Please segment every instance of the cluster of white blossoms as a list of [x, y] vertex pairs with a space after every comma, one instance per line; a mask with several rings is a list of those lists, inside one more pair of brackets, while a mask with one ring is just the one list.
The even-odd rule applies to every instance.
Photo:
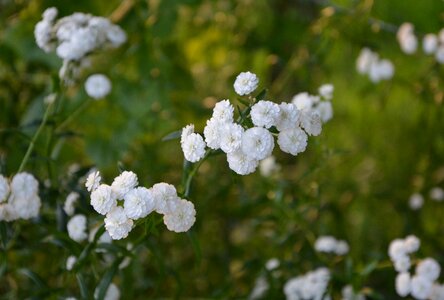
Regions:
[[420, 246], [420, 240], [416, 237], [411, 235], [403, 239], [396, 239], [392, 241], [389, 247], [389, 255], [398, 274], [396, 278], [395, 285], [396, 291], [399, 296], [404, 297], [410, 295], [416, 299], [426, 299], [435, 300], [444, 299], [444, 286], [437, 283], [440, 274], [441, 268], [437, 261], [432, 258], [427, 258], [420, 261], [416, 266], [414, 275], [411, 275], [409, 271], [411, 267], [411, 260], [409, 255], [418, 251]]
[[4, 175], [0, 175], [0, 221], [13, 221], [19, 219], [30, 219], [39, 215], [41, 204], [41, 200], [38, 194], [39, 190], [39, 186], [38, 182], [33, 175], [25, 172], [23, 172], [15, 175], [10, 182]]
[[414, 26], [410, 23], [406, 22], [401, 25], [398, 30], [396, 36], [402, 51], [405, 53], [410, 55], [415, 53], [417, 49], [418, 45], [418, 40], [415, 34], [414, 33]]
[[318, 237], [315, 243], [314, 247], [317, 252], [332, 253], [333, 253], [337, 255], [344, 255], [348, 253], [349, 251], [349, 246], [347, 242], [343, 240], [338, 240], [332, 236], [322, 236]]
[[136, 174], [130, 171], [125, 171], [115, 178], [112, 185], [102, 184], [100, 173], [97, 171], [91, 173], [88, 177], [85, 185], [91, 194], [91, 204], [98, 213], [105, 216], [105, 228], [111, 237], [116, 240], [126, 238], [133, 227], [134, 221], [145, 217], [155, 211], [163, 216], [164, 223], [170, 231], [179, 232], [186, 232], [191, 228], [195, 221], [196, 212], [193, 203], [178, 197], [177, 192], [174, 186], [166, 183], [158, 183], [149, 189], [144, 187], [138, 186], [138, 179]]
[[[59, 72], [60, 77], [68, 84], [72, 83], [72, 79], [78, 76], [84, 68], [89, 67], [90, 63], [88, 55], [102, 49], [109, 48], [116, 48], [123, 44], [127, 38], [126, 34], [119, 26], [114, 24], [106, 18], [78, 12], [68, 16], [56, 20], [59, 11], [53, 7], [45, 10], [40, 21], [35, 26], [34, 33], [37, 45], [46, 52], [55, 52], [63, 61], [63, 65]], [[93, 95], [110, 89], [110, 85], [101, 80], [99, 89], [95, 83]]]
[[330, 272], [327, 268], [319, 268], [313, 271], [312, 271], [300, 276], [292, 278], [284, 284], [284, 291], [287, 300], [317, 299], [322, 300], [330, 299], [330, 296], [326, 295], [325, 294], [331, 277]]
[[357, 59], [356, 66], [357, 72], [364, 75], [368, 75], [370, 80], [375, 83], [376, 83], [382, 80], [388, 80], [392, 78], [394, 74], [394, 65], [390, 60], [386, 59], [380, 59], [378, 53], [374, 52], [367, 48], [363, 48], [360, 53]]
[[[229, 168], [241, 175], [246, 175], [255, 171], [261, 161], [271, 157], [275, 144], [273, 135], [277, 135], [277, 143], [282, 151], [296, 156], [298, 154], [305, 151], [309, 135], [316, 136], [322, 132], [322, 122], [327, 121], [332, 117], [333, 111], [329, 101], [332, 97], [333, 85], [326, 85], [320, 88], [321, 96], [310, 96], [307, 92], [295, 96], [292, 103], [283, 102], [279, 104], [266, 100], [255, 101], [251, 108], [249, 116], [254, 127], [248, 127], [242, 122], [234, 122], [234, 108], [228, 99], [220, 101], [214, 107], [212, 117], [207, 121], [203, 132], [205, 139], [199, 134], [194, 132], [194, 125], [190, 124], [182, 129], [181, 140], [181, 147], [186, 160], [193, 163], [201, 160], [207, 152], [207, 147], [214, 150], [221, 150], [226, 153]], [[239, 74], [235, 83], [235, 90], [241, 95], [251, 94], [257, 86], [257, 76], [248, 72]]]
[[[424, 204], [425, 200], [423, 195], [419, 193], [413, 193], [409, 198], [409, 205], [410, 209], [415, 210], [419, 210]], [[429, 198], [434, 201], [438, 202], [442, 202], [444, 199], [444, 190], [440, 187], [433, 187], [429, 192]]]

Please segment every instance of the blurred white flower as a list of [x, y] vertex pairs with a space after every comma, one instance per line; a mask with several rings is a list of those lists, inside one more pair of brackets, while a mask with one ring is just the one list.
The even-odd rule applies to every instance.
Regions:
[[407, 272], [410, 268], [411, 264], [410, 257], [406, 255], [405, 255], [397, 258], [394, 262], [394, 267], [397, 272]]
[[240, 175], [247, 175], [254, 172], [256, 169], [259, 163], [259, 161], [251, 157], [240, 150], [237, 151], [232, 153], [227, 154], [227, 161], [229, 165], [229, 168], [235, 172]]
[[407, 54], [412, 54], [416, 52], [418, 41], [415, 35], [414, 34], [414, 28], [412, 24], [406, 22], [401, 25], [398, 30], [397, 34], [397, 38], [400, 45], [402, 51]]
[[413, 235], [410, 235], [405, 238], [404, 243], [405, 251], [408, 253], [413, 253], [419, 250], [420, 245], [420, 241], [417, 237]]
[[444, 190], [440, 187], [435, 187], [431, 189], [429, 195], [431, 199], [435, 201], [440, 202], [444, 200]]
[[323, 123], [325, 123], [332, 119], [333, 115], [333, 109], [332, 105], [330, 101], [322, 101], [316, 106], [315, 110], [318, 112]]
[[101, 99], [105, 97], [110, 93], [111, 89], [111, 82], [105, 75], [101, 74], [95, 74], [88, 77], [85, 83], [85, 89], [87, 94], [92, 98], [98, 100], [96, 99]]
[[438, 279], [440, 274], [441, 268], [437, 261], [435, 259], [431, 258], [427, 258], [425, 259], [420, 261], [418, 265], [416, 267], [416, 275], [419, 276], [426, 278], [431, 281], [434, 281]]
[[355, 293], [352, 286], [351, 285], [348, 285], [344, 286], [341, 292], [342, 296], [342, 300], [364, 300], [366, 299], [364, 295], [358, 292]]
[[248, 299], [254, 300], [258, 299], [262, 299], [265, 294], [269, 288], [269, 285], [265, 277], [263, 276], [261, 276], [256, 279], [254, 287], [249, 296]]
[[[119, 300], [120, 298], [120, 291], [117, 286], [113, 283], [110, 283], [105, 295], [104, 300]], [[98, 299], [99, 295], [99, 291], [96, 287], [96, 289], [94, 293], [94, 299]]]
[[330, 278], [330, 273], [328, 269], [324, 268], [319, 268], [314, 271], [309, 272], [304, 275], [292, 278], [284, 284], [284, 292], [287, 299], [323, 299], [325, 293], [327, 289]]
[[399, 273], [396, 278], [395, 282], [395, 286], [397, 294], [402, 297], [405, 297], [410, 293], [411, 289], [411, 281], [410, 274], [407, 272], [403, 272], [405, 273]]
[[248, 72], [242, 72], [237, 76], [235, 81], [234, 84], [234, 88], [236, 93], [241, 96], [251, 94], [258, 87], [259, 81], [258, 77], [254, 73]]
[[421, 276], [416, 275], [411, 278], [411, 294], [414, 298], [421, 299], [425, 299], [431, 294], [432, 288], [432, 280], [431, 282], [428, 278]]
[[301, 120], [301, 125], [307, 134], [313, 136], [319, 136], [322, 130], [322, 124], [320, 116], [318, 112], [314, 111], [305, 111], [302, 113]]
[[33, 175], [25, 172], [23, 172], [15, 175], [12, 179], [10, 189], [11, 192], [15, 197], [29, 199], [27, 198], [31, 198], [38, 193], [38, 182]]
[[68, 271], [72, 270], [73, 267], [77, 260], [78, 259], [74, 256], [69, 256], [67, 259], [66, 264], [66, 268]]
[[411, 195], [409, 199], [409, 206], [412, 210], [416, 210], [420, 209], [423, 205], [424, 203], [424, 199], [422, 195], [418, 193], [415, 193]]
[[338, 255], [344, 255], [348, 253], [349, 249], [348, 243], [342, 240], [338, 240], [332, 236], [319, 236], [315, 242], [314, 249], [318, 252], [330, 253], [334, 253]]
[[276, 124], [275, 125], [278, 131], [282, 131], [287, 129], [291, 129], [296, 127], [299, 125], [300, 117], [300, 112], [297, 108], [295, 104], [291, 103], [286, 103], [284, 102], [279, 105], [280, 111], [276, 120]]
[[278, 259], [276, 258], [273, 258], [269, 259], [266, 263], [266, 269], [269, 271], [271, 271], [279, 267], [280, 263]]
[[436, 35], [434, 34], [426, 34], [423, 39], [423, 49], [424, 53], [428, 54], [432, 54], [437, 50], [438, 46], [438, 39]]
[[76, 192], [73, 192], [69, 193], [65, 201], [63, 209], [68, 216], [72, 216], [74, 214], [75, 208], [75, 204], [79, 198], [81, 196]]
[[152, 187], [152, 191], [154, 200], [156, 206], [155, 210], [161, 214], [166, 214], [171, 213], [172, 208], [174, 207], [174, 203], [179, 200], [176, 189], [173, 185], [165, 183], [157, 183]]
[[6, 201], [10, 192], [9, 182], [7, 178], [2, 175], [0, 175], [0, 203]]
[[334, 86], [331, 84], [325, 84], [321, 86], [320, 86], [318, 90], [320, 96], [327, 100], [331, 100], [333, 98]]
[[101, 178], [100, 173], [99, 171], [94, 171], [90, 172], [87, 178], [85, 185], [88, 191], [91, 192], [92, 192], [97, 189], [101, 182]]
[[79, 214], [74, 216], [68, 221], [67, 226], [68, 234], [70, 238], [77, 242], [81, 242], [87, 239], [87, 235], [86, 231], [87, 227], [87, 220], [85, 216]]
[[264, 158], [266, 159], [260, 161], [259, 166], [261, 175], [265, 177], [269, 177], [270, 176], [274, 173], [279, 171], [280, 169], [280, 165], [276, 163], [276, 158], [273, 156], [269, 156], [268, 158]]
[[311, 110], [313, 106], [315, 103], [315, 97], [311, 95], [306, 92], [302, 92], [294, 96], [292, 100], [292, 103], [295, 104], [298, 110]]

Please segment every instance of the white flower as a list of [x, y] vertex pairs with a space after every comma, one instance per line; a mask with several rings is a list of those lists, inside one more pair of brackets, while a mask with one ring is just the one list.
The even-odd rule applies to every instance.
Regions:
[[279, 267], [280, 263], [278, 259], [276, 258], [271, 258], [273, 259], [269, 259], [266, 263], [266, 269], [269, 271], [271, 271]]
[[428, 54], [432, 54], [433, 53], [437, 50], [438, 46], [438, 39], [436, 35], [434, 34], [426, 34], [423, 39], [423, 49], [424, 53]]
[[331, 102], [327, 101], [322, 101], [317, 105], [315, 109], [319, 114], [322, 121], [324, 123], [328, 122], [333, 116], [333, 108]]
[[32, 194], [27, 197], [23, 195], [13, 193], [9, 199], [9, 203], [12, 207], [12, 211], [13, 211], [16, 218], [27, 219], [33, 218], [38, 216], [41, 205], [41, 200], [37, 194]]
[[[112, 240], [108, 232], [106, 231], [104, 231], [102, 235], [98, 238], [97, 243], [111, 243], [112, 241]], [[91, 229], [89, 234], [88, 239], [89, 242], [93, 242], [94, 238], [100, 227], [101, 226], [96, 226]], [[103, 250], [99, 249], [98, 248], [97, 252], [104, 252]], [[102, 251], [99, 251], [100, 250]]]
[[282, 131], [288, 129], [294, 128], [299, 125], [300, 115], [300, 113], [295, 104], [291, 103], [286, 103], [284, 102], [279, 105], [280, 111], [275, 124], [278, 131]]
[[80, 195], [76, 192], [71, 192], [67, 197], [65, 201], [63, 209], [68, 216], [72, 216], [74, 214], [75, 208], [74, 206], [78, 199]]
[[443, 300], [444, 298], [444, 285], [440, 285], [436, 283], [434, 284], [433, 284], [431, 293], [429, 296], [430, 300]]
[[101, 184], [98, 188], [91, 193], [91, 204], [96, 211], [100, 214], [104, 215], [108, 213], [111, 209], [117, 205], [117, 199], [116, 194], [113, 189], [109, 186], [105, 184]]
[[133, 220], [129, 219], [126, 215], [122, 207], [116, 206], [109, 212], [107, 214], [104, 220], [106, 229], [113, 240], [118, 240], [127, 237], [133, 226]]
[[226, 153], [231, 153], [236, 151], [241, 147], [243, 132], [244, 134], [244, 129], [240, 125], [233, 123], [228, 123], [223, 126], [221, 130], [220, 143], [220, 148]]
[[118, 199], [123, 199], [127, 193], [138, 185], [138, 178], [136, 174], [134, 172], [130, 171], [123, 171], [119, 176], [115, 178], [111, 186], [111, 187], [117, 196]]
[[420, 209], [423, 205], [424, 201], [424, 199], [422, 195], [418, 193], [414, 193], [416, 194], [412, 194], [409, 199], [409, 205], [412, 210], [416, 210]]
[[317, 136], [321, 133], [322, 129], [322, 124], [320, 116], [318, 112], [314, 111], [305, 111], [302, 113], [301, 124], [302, 128], [304, 129], [307, 134], [313, 136]]
[[89, 192], [92, 192], [97, 189], [101, 182], [101, 178], [100, 173], [99, 171], [94, 171], [90, 173], [89, 174], [87, 178], [85, 186]]
[[404, 241], [405, 249], [407, 253], [413, 253], [419, 250], [420, 245], [420, 241], [417, 237], [413, 235], [410, 235], [406, 237]]
[[270, 176], [274, 173], [279, 171], [280, 169], [280, 165], [276, 163], [276, 158], [273, 156], [268, 156], [270, 157], [263, 159], [265, 160], [261, 160], [259, 166], [261, 175], [265, 177], [269, 177]]
[[368, 74], [372, 65], [379, 60], [379, 59], [378, 55], [369, 49], [364, 47], [361, 51], [356, 63], [356, 68], [359, 74]]
[[305, 151], [307, 144], [308, 139], [307, 135], [303, 130], [296, 126], [295, 128], [282, 131], [279, 133], [277, 142], [279, 146], [282, 151], [290, 154], [295, 155]]
[[[104, 297], [104, 300], [119, 300], [120, 298], [120, 292], [118, 288], [114, 283], [110, 283], [109, 287], [108, 288]], [[94, 299], [97, 299], [99, 296], [99, 291], [96, 287], [94, 294]]]
[[0, 203], [1, 203], [8, 199], [7, 198], [10, 192], [10, 189], [8, 179], [6, 178], [2, 175], [0, 175]]
[[318, 237], [315, 243], [314, 247], [317, 252], [323, 252], [330, 253], [335, 251], [336, 247], [337, 240], [334, 237], [330, 236], [322, 236]]
[[331, 100], [333, 98], [334, 86], [331, 84], [325, 84], [321, 86], [320, 86], [318, 90], [320, 96], [327, 100]]
[[248, 299], [254, 300], [257, 299], [262, 299], [266, 292], [269, 288], [269, 285], [265, 277], [263, 276], [261, 276], [256, 279], [254, 287], [249, 296]]
[[208, 119], [205, 127], [204, 130], [205, 141], [208, 147], [216, 150], [220, 148], [221, 129], [226, 124], [215, 119], [211, 118], [209, 121]]
[[173, 185], [165, 183], [156, 183], [152, 188], [152, 192], [154, 200], [156, 206], [155, 211], [161, 214], [166, 214], [171, 213], [171, 208], [174, 207], [174, 203], [178, 201], [179, 199], [177, 195], [177, 191]]
[[376, 83], [382, 80], [387, 80], [392, 78], [394, 73], [394, 67], [391, 61], [390, 61], [386, 59], [383, 59], [373, 63], [370, 67], [369, 75], [370, 79], [370, 80]]
[[269, 128], [272, 126], [275, 126], [279, 116], [280, 110], [279, 106], [271, 101], [261, 100], [252, 106], [250, 114], [252, 121], [255, 126]]
[[181, 145], [184, 156], [187, 161], [192, 162], [196, 162], [203, 158], [205, 154], [205, 149], [206, 145], [201, 135], [195, 133], [191, 133], [191, 134], [187, 136]]
[[75, 241], [80, 242], [84, 241], [87, 237], [86, 228], [87, 230], [87, 220], [85, 216], [79, 214], [72, 217], [67, 224], [67, 228], [69, 237]]
[[254, 127], [245, 131], [242, 137], [242, 151], [252, 159], [258, 160], [262, 160], [271, 155], [274, 147], [274, 141], [273, 137], [269, 131], [263, 128], [259, 127]]
[[426, 299], [430, 294], [432, 290], [432, 280], [431, 282], [428, 278], [421, 276], [416, 275], [411, 278], [411, 294], [414, 298], [421, 299]]
[[244, 153], [244, 152], [240, 150], [235, 152], [227, 154], [227, 159], [229, 166], [229, 168], [235, 172], [240, 175], [246, 175], [254, 172], [256, 169], [259, 163], [259, 161], [250, 157], [250, 156]]
[[347, 285], [345, 286], [344, 286], [341, 292], [342, 294], [342, 300], [365, 300], [365, 296], [362, 294], [358, 292], [359, 293], [355, 293], [352, 286], [351, 285]]
[[406, 297], [410, 292], [411, 288], [411, 281], [410, 274], [406, 272], [402, 273], [399, 273], [396, 278], [395, 285], [396, 291], [398, 295], [402, 297]]
[[311, 110], [313, 106], [315, 103], [315, 98], [316, 97], [312, 96], [306, 92], [302, 92], [294, 96], [292, 100], [292, 103], [295, 104], [298, 110]]
[[28, 173], [24, 172], [20, 173], [19, 173], [14, 176], [11, 182], [11, 193], [15, 195], [15, 196], [19, 198], [23, 198], [27, 199], [32, 197], [38, 193], [38, 182], [34, 177], [34, 176]]
[[233, 122], [234, 110], [234, 108], [229, 101], [230, 100], [224, 100], [217, 102], [213, 110], [212, 118], [217, 121], [225, 123], [229, 123]]
[[407, 253], [407, 249], [404, 240], [400, 239], [395, 239], [390, 243], [388, 253], [392, 261], [395, 261], [401, 257], [406, 255]]
[[284, 292], [287, 299], [292, 299], [296, 300], [301, 299], [325, 299], [324, 296], [326, 290], [330, 279], [330, 274], [327, 268], [319, 268], [314, 271], [308, 272], [307, 274], [290, 279], [284, 286]]
[[67, 259], [66, 264], [66, 268], [68, 271], [72, 270], [73, 267], [77, 260], [78, 259], [74, 256], [69, 256]]
[[431, 189], [429, 194], [431, 199], [439, 202], [444, 200], [444, 190], [442, 188], [438, 187], [435, 187]]
[[438, 63], [443, 64], [444, 62], [444, 45], [440, 45], [442, 46], [439, 46], [437, 50], [436, 49], [435, 57]]
[[397, 34], [397, 38], [403, 52], [407, 54], [412, 54], [416, 51], [418, 42], [416, 37], [413, 32], [414, 28], [412, 24], [410, 23], [403, 23], [398, 30]]
[[100, 99], [105, 97], [110, 93], [111, 89], [111, 83], [109, 79], [104, 75], [102, 74], [95, 74], [88, 77], [85, 83], [85, 89], [87, 94], [92, 98], [96, 99]]
[[349, 247], [347, 242], [342, 240], [338, 240], [340, 241], [337, 241], [335, 252], [338, 255], [344, 255], [348, 253], [349, 251]]
[[141, 218], [145, 217], [152, 212], [155, 208], [155, 203], [152, 191], [144, 187], [139, 187], [132, 190], [125, 195], [124, 202], [124, 211], [128, 217], [135, 220]]
[[241, 96], [251, 94], [258, 86], [259, 80], [257, 76], [253, 73], [249, 72], [242, 72], [237, 76], [235, 81], [234, 84], [234, 88], [237, 94]]
[[409, 256], [405, 255], [398, 257], [394, 262], [394, 266], [396, 271], [399, 272], [407, 272], [410, 268], [411, 264]]
[[189, 230], [193, 225], [196, 219], [195, 218], [196, 212], [193, 203], [184, 199], [174, 202], [174, 208], [171, 209], [170, 213], [164, 215], [164, 222], [168, 229], [168, 230], [176, 232], [185, 232]]
[[423, 260], [416, 266], [416, 275], [419, 276], [423, 277], [431, 281], [435, 281], [439, 276], [441, 270], [440, 266], [437, 261], [432, 258], [427, 258]]
[[107, 38], [111, 43], [114, 47], [118, 47], [122, 44], [126, 42], [127, 38], [125, 31], [122, 30], [119, 26], [115, 25], [110, 25], [107, 30], [106, 35]]
[[181, 138], [180, 143], [183, 144], [188, 137], [189, 136], [193, 133], [194, 133], [194, 124], [190, 124], [186, 126], [182, 129], [181, 136]]
[[8, 222], [13, 221], [19, 218], [19, 217], [13, 206], [9, 203], [4, 203], [6, 204], [0, 204], [0, 221], [6, 221]]

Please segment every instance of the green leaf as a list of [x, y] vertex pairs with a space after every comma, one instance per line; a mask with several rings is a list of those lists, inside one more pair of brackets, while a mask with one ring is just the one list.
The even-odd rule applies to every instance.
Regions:
[[80, 289], [81, 298], [84, 299], [89, 299], [88, 290], [87, 283], [86, 285], [85, 279], [82, 273], [80, 273], [80, 272], [76, 274], [77, 281]]
[[244, 105], [248, 107], [250, 104], [249, 102], [244, 99], [243, 99], [239, 97], [238, 96], [237, 100]]
[[39, 288], [43, 289], [47, 289], [48, 287], [47, 285], [41, 277], [36, 273], [27, 268], [21, 268], [23, 269], [19, 269], [18, 272], [23, 275], [24, 275], [32, 280]]
[[375, 270], [378, 264], [378, 260], [374, 260], [364, 267], [360, 273], [360, 275], [364, 277], [369, 275], [373, 270]]
[[267, 89], [263, 89], [255, 98], [255, 100], [263, 100], [265, 97], [267, 93]]
[[191, 230], [187, 232], [187, 235], [191, 242], [194, 252], [196, 258], [196, 262], [198, 266], [201, 263], [202, 253], [199, 241], [196, 236], [194, 232], [194, 231]]
[[175, 131], [170, 133], [162, 138], [161, 141], [167, 141], [171, 140], [178, 139], [181, 137], [182, 130], [177, 130], [179, 131]]
[[120, 264], [123, 259], [122, 257], [120, 258], [115, 260], [113, 264], [109, 270], [105, 273], [98, 285], [94, 294], [96, 294], [94, 296], [96, 300], [103, 300], [105, 296], [109, 286], [114, 276], [117, 271]]
[[6, 250], [7, 245], [8, 241], [7, 226], [6, 222], [2, 221], [1, 223], [0, 221], [0, 239], [2, 244], [2, 248]]

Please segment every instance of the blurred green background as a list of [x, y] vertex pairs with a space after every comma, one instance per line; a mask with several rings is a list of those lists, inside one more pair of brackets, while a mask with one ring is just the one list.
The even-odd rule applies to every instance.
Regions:
[[[260, 76], [260, 88], [267, 88], [269, 100], [289, 102], [294, 94], [304, 91], [315, 93], [322, 83], [334, 83], [334, 117], [324, 128], [321, 136], [310, 139], [307, 151], [295, 157], [274, 150], [282, 171], [274, 177], [264, 179], [259, 172], [241, 177], [230, 171], [223, 156], [214, 157], [203, 164], [193, 185], [190, 199], [196, 206], [197, 220], [190, 234], [173, 234], [161, 225], [137, 248], [131, 266], [118, 272], [114, 278], [125, 299], [142, 299], [162, 297], [247, 298], [268, 259], [275, 257], [281, 260], [281, 276], [272, 277], [268, 299], [284, 298], [282, 287], [287, 279], [323, 265], [331, 266], [339, 275], [334, 277], [331, 292], [335, 300], [342, 286], [351, 282], [356, 288], [371, 287], [371, 298], [394, 299], [394, 271], [391, 267], [372, 270], [376, 262], [387, 261], [387, 246], [392, 239], [415, 233], [422, 241], [421, 256], [431, 256], [444, 264], [444, 204], [431, 201], [427, 196], [431, 187], [444, 185], [443, 67], [420, 50], [413, 57], [402, 54], [395, 33], [380, 27], [374, 20], [381, 20], [397, 26], [406, 21], [413, 22], [419, 37], [428, 32], [438, 33], [444, 23], [444, 2], [440, 0], [356, 1], [175, 0], [73, 1], [20, 1], [0, 0], [0, 150], [2, 174], [15, 173], [44, 110], [42, 99], [51, 91], [51, 78], [57, 74], [62, 61], [53, 54], [46, 54], [35, 44], [33, 30], [45, 8], [56, 6], [61, 17], [77, 11], [109, 17], [126, 31], [129, 40], [121, 48], [93, 57], [93, 66], [84, 72], [79, 83], [67, 90], [60, 120], [64, 119], [87, 99], [82, 83], [89, 74], [102, 72], [111, 78], [113, 86], [111, 95], [102, 101], [94, 102], [58, 137], [60, 154], [55, 162], [47, 158], [45, 132], [39, 140], [27, 168], [43, 183], [48, 177], [60, 182], [57, 190], [44, 188], [42, 218], [34, 223], [19, 221], [10, 227], [21, 234], [13, 247], [1, 254], [3, 263], [0, 290], [4, 299], [22, 299], [30, 296], [55, 298], [80, 294], [76, 274], [63, 272], [69, 251], [45, 242], [44, 238], [56, 224], [54, 213], [74, 185], [68, 181], [68, 170], [74, 163], [86, 168], [95, 165], [109, 182], [118, 174], [117, 162], [139, 174], [139, 181], [146, 186], [163, 181], [179, 186], [181, 181], [183, 157], [178, 140], [162, 142], [162, 137], [192, 122], [201, 133], [216, 101], [236, 98], [232, 85], [237, 74], [249, 70]], [[355, 71], [355, 61], [362, 47], [370, 47], [395, 64], [394, 79], [375, 84]], [[313, 240], [320, 234], [330, 234], [349, 241], [351, 254], [342, 261], [313, 254]], [[426, 200], [422, 210], [410, 211], [407, 198], [414, 192], [424, 193]], [[85, 273], [90, 290], [106, 270], [106, 263], [98, 262], [92, 273]], [[82, 211], [91, 219], [101, 220], [88, 205], [88, 194], [77, 186], [82, 195]], [[25, 266], [41, 277], [43, 287], [19, 272]], [[137, 240], [140, 230], [134, 230], [127, 240], [115, 243], [124, 247], [128, 241]], [[54, 164], [55, 174], [48, 174], [46, 163]]]

